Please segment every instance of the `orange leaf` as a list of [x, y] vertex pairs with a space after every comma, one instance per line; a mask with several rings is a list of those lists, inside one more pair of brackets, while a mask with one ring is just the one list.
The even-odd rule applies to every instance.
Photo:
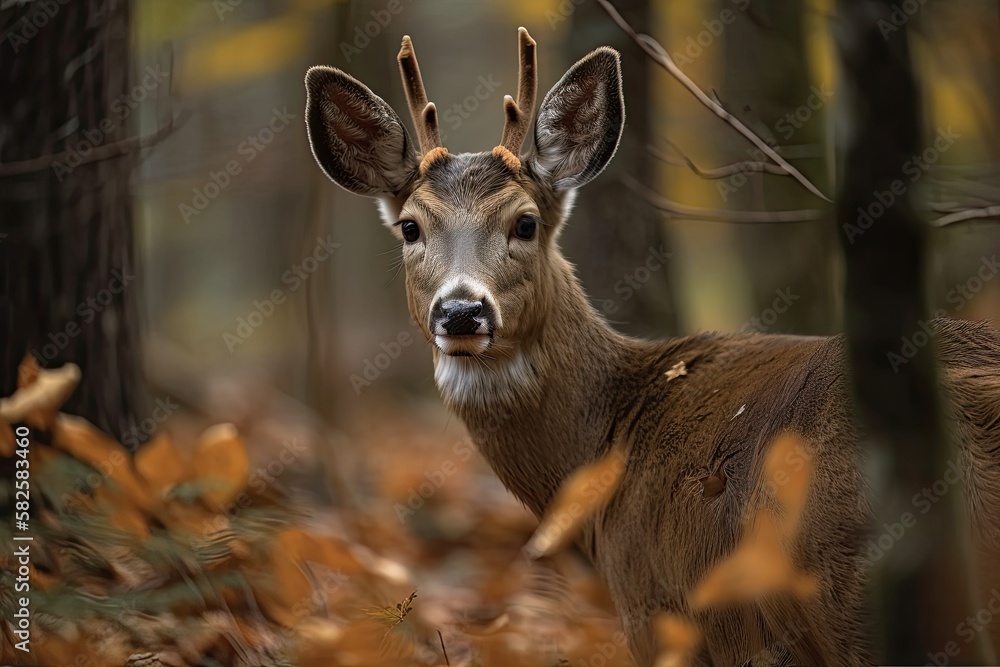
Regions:
[[[80, 380], [80, 369], [75, 364], [69, 363], [55, 370], [39, 370], [32, 381], [25, 380], [26, 384], [15, 392], [13, 396], [6, 399], [0, 399], [0, 419], [9, 423], [24, 422], [36, 428], [47, 429], [51, 427], [59, 408], [70, 397]], [[28, 372], [26, 378], [33, 374]]]
[[137, 451], [134, 458], [135, 467], [139, 475], [148, 483], [155, 494], [162, 497], [165, 492], [175, 485], [187, 480], [189, 463], [176, 448], [168, 435], [162, 433]]
[[781, 530], [776, 518], [765, 511], [761, 511], [735, 551], [706, 574], [689, 596], [691, 607], [697, 610], [756, 600], [770, 593], [789, 592], [804, 597], [812, 596], [816, 588], [815, 579], [795, 569], [781, 541]]
[[531, 559], [551, 555], [560, 550], [574, 538], [581, 525], [606, 506], [619, 486], [625, 466], [625, 456], [615, 448], [610, 453], [598, 461], [578, 468], [564, 481], [538, 527], [524, 549]]
[[783, 507], [785, 513], [782, 525], [783, 533], [790, 538], [797, 533], [801, 515], [805, 505], [810, 475], [811, 462], [810, 457], [800, 436], [792, 433], [785, 433], [776, 438], [769, 449], [765, 460], [764, 477], [768, 488]]
[[687, 667], [692, 664], [696, 648], [700, 639], [700, 634], [695, 626], [687, 620], [675, 614], [667, 613], [661, 613], [654, 620], [654, 630], [657, 639], [658, 655], [655, 663], [656, 667]]
[[68, 415], [59, 414], [54, 424], [52, 434], [52, 444], [95, 469], [105, 480], [110, 479], [117, 485], [117, 491], [123, 495], [128, 503], [150, 513], [156, 505], [132, 470], [130, 457], [127, 451], [119, 444], [81, 418]]
[[249, 468], [249, 460], [245, 444], [232, 424], [224, 423], [209, 428], [201, 435], [194, 459], [199, 481], [202, 486], [202, 500], [210, 509], [220, 512], [224, 511], [245, 487]]

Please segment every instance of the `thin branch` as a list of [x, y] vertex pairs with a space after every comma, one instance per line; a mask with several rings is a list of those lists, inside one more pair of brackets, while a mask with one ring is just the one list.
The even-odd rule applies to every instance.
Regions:
[[931, 226], [940, 227], [959, 222], [974, 219], [993, 218], [1000, 217], [1000, 205], [995, 205], [982, 208], [961, 210], [949, 214], [936, 219], [931, 222]]
[[761, 138], [711, 98], [677, 66], [669, 55], [657, 41], [648, 35], [637, 33], [608, 0], [597, 0], [613, 20], [656, 62], [677, 80], [705, 106], [721, 119], [727, 123], [755, 145], [777, 164], [783, 167], [786, 172], [812, 193], [827, 202], [832, 202], [811, 181], [783, 158]]
[[79, 161], [73, 168], [86, 164], [121, 156], [135, 150], [151, 147], [181, 127], [191, 114], [185, 110], [155, 131], [144, 135], [131, 137], [109, 144], [95, 147], [91, 153], [84, 157], [77, 151], [68, 150], [55, 154], [44, 155], [23, 161], [0, 163], [0, 177], [6, 177], [41, 171], [67, 159], [71, 154], [76, 155]]
[[746, 173], [751, 172], [756, 173], [763, 172], [775, 175], [791, 176], [782, 166], [767, 162], [745, 160], [709, 169], [703, 169], [699, 167], [685, 154], [670, 141], [672, 147], [680, 154], [682, 159], [678, 161], [657, 148], [651, 146], [647, 147], [648, 152], [655, 157], [671, 164], [687, 165], [698, 176], [708, 179], [719, 179], [740, 173]]
[[813, 209], [777, 211], [731, 211], [693, 207], [675, 202], [646, 187], [627, 174], [623, 178], [623, 183], [632, 190], [641, 196], [653, 206], [671, 217], [727, 223], [758, 224], [799, 223], [825, 219], [829, 215], [825, 211]]

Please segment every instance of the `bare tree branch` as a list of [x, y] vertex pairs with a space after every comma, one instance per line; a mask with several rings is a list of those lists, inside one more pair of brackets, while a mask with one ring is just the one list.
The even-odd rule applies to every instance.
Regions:
[[677, 80], [705, 106], [721, 119], [727, 123], [755, 145], [777, 164], [784, 168], [786, 172], [812, 193], [827, 202], [832, 202], [811, 181], [783, 158], [761, 138], [709, 96], [678, 67], [662, 46], [654, 39], [648, 35], [637, 33], [632, 27], [618, 12], [609, 0], [596, 0], [609, 15], [632, 39], [636, 41], [651, 58]]
[[936, 219], [931, 222], [932, 226], [941, 227], [954, 223], [974, 219], [993, 218], [1000, 217], [1000, 204], [986, 207], [974, 209], [968, 209], [957, 211]]
[[662, 212], [672, 217], [728, 223], [757, 224], [798, 223], [821, 220], [829, 216], [828, 212], [813, 209], [778, 211], [731, 211], [694, 207], [675, 202], [648, 188], [626, 174], [622, 179], [624, 184]]
[[689, 167], [695, 174], [707, 179], [719, 179], [740, 173], [750, 172], [755, 173], [764, 172], [776, 175], [787, 176], [791, 175], [783, 167], [769, 162], [745, 160], [709, 169], [703, 169], [698, 166], [672, 142], [667, 142], [682, 156], [679, 160], [652, 146], [646, 147], [651, 155], [667, 163]]

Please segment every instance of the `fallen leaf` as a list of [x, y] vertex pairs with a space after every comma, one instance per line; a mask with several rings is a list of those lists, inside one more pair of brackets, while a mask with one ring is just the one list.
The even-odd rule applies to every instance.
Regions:
[[654, 630], [657, 642], [658, 653], [655, 663], [655, 667], [687, 667], [692, 664], [697, 646], [700, 640], [700, 634], [695, 626], [689, 621], [675, 614], [667, 613], [660, 613], [654, 620]]
[[564, 481], [538, 527], [524, 548], [526, 555], [535, 559], [554, 554], [570, 542], [575, 536], [582, 524], [606, 506], [619, 486], [625, 465], [625, 456], [614, 447], [611, 452], [600, 460], [577, 469]]
[[20, 389], [27, 387], [37, 380], [41, 368], [36, 358], [29, 351], [21, 362], [18, 369], [18, 376], [17, 387]]
[[59, 408], [72, 394], [80, 380], [80, 368], [74, 364], [69, 363], [55, 370], [38, 370], [34, 380], [19, 389], [9, 398], [0, 400], [0, 419], [10, 424], [23, 422], [40, 429], [49, 429], [54, 421]]
[[797, 533], [802, 513], [804, 509], [810, 476], [811, 461], [800, 436], [790, 433], [785, 433], [776, 438], [769, 449], [765, 459], [764, 474], [765, 483], [782, 507], [784, 514], [782, 529], [787, 538], [793, 538]]
[[197, 479], [202, 490], [201, 497], [206, 506], [215, 511], [222, 512], [228, 508], [246, 485], [249, 468], [249, 459], [245, 444], [233, 424], [224, 423], [210, 427], [200, 437], [194, 458], [194, 467], [197, 472]]
[[60, 413], [53, 424], [52, 437], [52, 445], [70, 454], [78, 460], [91, 466], [106, 479], [112, 480], [117, 486], [116, 490], [123, 494], [127, 502], [147, 512], [152, 512], [157, 505], [150, 496], [132, 469], [130, 454], [122, 446], [81, 418]]
[[794, 567], [781, 541], [781, 530], [775, 517], [762, 509], [734, 553], [712, 568], [695, 587], [688, 598], [693, 609], [698, 610], [757, 600], [766, 595], [783, 592], [789, 592], [804, 598], [813, 595], [816, 590], [816, 582], [814, 578], [799, 571]]
[[685, 363], [684, 361], [680, 361], [663, 374], [668, 381], [688, 374]]
[[161, 432], [150, 442], [138, 450], [134, 458], [134, 464], [138, 473], [148, 483], [155, 495], [162, 496], [173, 486], [187, 480], [189, 466], [188, 462], [176, 448], [167, 434]]
[[299, 642], [295, 664], [304, 667], [327, 667], [330, 663], [330, 656], [344, 636], [344, 628], [329, 619], [307, 619], [297, 626], [296, 631]]

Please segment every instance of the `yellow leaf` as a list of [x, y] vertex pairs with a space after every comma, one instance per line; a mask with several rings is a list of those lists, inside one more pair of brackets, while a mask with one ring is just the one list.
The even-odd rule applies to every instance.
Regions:
[[525, 552], [532, 558], [539, 558], [556, 553], [570, 542], [576, 535], [581, 525], [606, 506], [619, 486], [625, 465], [625, 456], [614, 447], [611, 452], [600, 460], [577, 469], [564, 481], [539, 526], [525, 547]]
[[217, 512], [225, 511], [246, 485], [249, 466], [249, 460], [245, 445], [234, 425], [226, 423], [211, 427], [204, 432], [199, 440], [194, 460], [199, 481], [203, 489], [201, 497], [206, 506]]

